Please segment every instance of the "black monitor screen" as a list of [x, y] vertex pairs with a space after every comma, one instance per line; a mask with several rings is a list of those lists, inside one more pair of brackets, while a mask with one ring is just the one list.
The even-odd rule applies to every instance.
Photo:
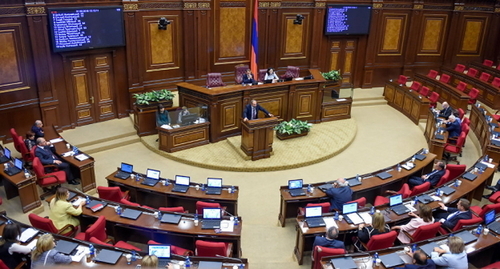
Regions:
[[52, 43], [53, 51], [58, 52], [99, 48], [108, 47], [125, 46], [123, 8], [118, 6], [106, 7], [86, 7], [64, 8], [49, 8], [49, 26]]
[[365, 35], [369, 33], [372, 6], [368, 5], [329, 5], [327, 9], [325, 23], [325, 35]]

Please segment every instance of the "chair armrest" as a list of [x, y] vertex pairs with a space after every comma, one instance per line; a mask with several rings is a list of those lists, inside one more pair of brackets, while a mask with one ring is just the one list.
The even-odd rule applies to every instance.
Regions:
[[46, 164], [48, 165], [43, 165], [44, 168], [58, 168], [58, 166], [53, 164]]
[[128, 200], [129, 196], [130, 198], [129, 194], [129, 190], [127, 190], [123, 192], [122, 191], [123, 195], [122, 199], [124, 199]]
[[367, 243], [365, 243], [360, 240], [359, 241], [362, 245], [364, 247], [365, 251], [368, 251]]
[[232, 257], [233, 253], [233, 243], [228, 243], [226, 244], [227, 248], [226, 257]]
[[68, 235], [71, 237], [74, 237], [77, 229], [75, 228], [76, 227], [70, 224], [68, 224], [66, 225], [59, 230], [57, 234], [58, 234], [62, 235], [65, 230], [69, 228], [71, 228], [72, 232]]
[[27, 261], [22, 261], [14, 268], [17, 269], [21, 269], [25, 266], [26, 262]]
[[56, 175], [45, 175], [47, 176], [40, 177], [40, 179], [52, 177], [56, 178], [57, 182], [61, 184], [61, 183], [65, 183], [63, 181], [59, 179]]
[[410, 242], [414, 242], [414, 239], [411, 234], [410, 234], [406, 231], [402, 230], [402, 231], [406, 236], [410, 238]]

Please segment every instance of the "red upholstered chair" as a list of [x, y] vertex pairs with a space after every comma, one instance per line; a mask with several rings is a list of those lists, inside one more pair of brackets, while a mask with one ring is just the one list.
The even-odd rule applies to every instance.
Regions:
[[453, 161], [457, 163], [457, 164], [461, 164], [460, 163], [457, 159], [459, 155], [461, 158], [462, 149], [465, 142], [465, 136], [466, 138], [465, 132], [461, 132], [461, 133], [457, 140], [455, 144], [446, 143], [444, 148], [444, 152], [450, 154], [450, 157], [446, 158], [445, 156], [445, 160], [447, 164], [449, 161]]
[[410, 87], [410, 89], [415, 91], [419, 92], [422, 85], [421, 83], [417, 81], [413, 81]]
[[197, 200], [196, 205], [197, 214], [202, 214], [203, 212], [203, 208], [220, 208], [224, 210], [227, 208], [225, 207], [221, 207], [220, 203], [214, 203], [208, 202], [198, 201]]
[[463, 122], [462, 120], [462, 124], [465, 124], [470, 125], [470, 119], [468, 117], [464, 117]]
[[492, 67], [493, 63], [493, 61], [486, 59], [483, 61], [483, 65], [490, 67]]
[[446, 74], [442, 74], [439, 80], [440, 81], [444, 83], [449, 83], [450, 79], [450, 76]]
[[[85, 232], [87, 240], [94, 243], [103, 245], [112, 246], [112, 240], [108, 238], [106, 230], [106, 220], [104, 216], [100, 216], [95, 223], [90, 226]], [[116, 247], [132, 250], [141, 251], [141, 249], [127, 243], [123, 241], [120, 241], [113, 245]]]
[[[177, 246], [171, 245], [171, 252], [174, 254], [184, 256], [193, 256], [194, 254], [194, 252], [190, 250], [182, 248]], [[163, 244], [158, 242], [157, 242], [153, 240], [149, 240], [148, 243], [148, 245], [161, 244]]]
[[468, 76], [472, 77], [476, 77], [478, 72], [478, 70], [473, 68], [469, 68], [469, 69], [467, 73]]
[[467, 83], [460, 81], [456, 87], [457, 89], [458, 90], [462, 92], [464, 92], [467, 87]]
[[55, 227], [52, 221], [48, 218], [41, 217], [35, 214], [31, 213], [30, 213], [28, 217], [31, 224], [34, 227], [41, 230], [55, 234], [60, 234], [66, 236], [73, 237], [76, 232], [78, 228], [70, 224], [66, 225], [62, 228], [59, 230]]
[[13, 140], [14, 146], [16, 150], [20, 153], [21, 153], [21, 149], [20, 149], [18, 144], [17, 143], [17, 137], [19, 137], [19, 136], [16, 131], [15, 128], [11, 128], [10, 131], [11, 137]]
[[481, 268], [484, 269], [496, 269], [500, 268], [500, 261], [498, 262], [496, 262], [492, 264], [488, 265], [484, 267]]
[[218, 242], [214, 242], [199, 240], [198, 239], [195, 243], [196, 248], [195, 250], [195, 254], [196, 256], [205, 257], [215, 257], [219, 255], [227, 257], [231, 257], [232, 255], [232, 243]]
[[426, 225], [419, 226], [411, 236], [407, 231], [403, 231], [410, 239], [411, 243], [418, 242], [436, 237], [436, 233], [437, 235], [441, 224], [442, 223], [438, 222], [434, 222], [434, 223]]
[[243, 80], [243, 76], [246, 72], [247, 69], [249, 69], [249, 66], [244, 64], [240, 64], [235, 66], [235, 80], [236, 84], [241, 84]]
[[427, 75], [429, 78], [435, 79], [437, 77], [438, 73], [436, 70], [432, 70], [432, 68]]
[[455, 179], [459, 176], [464, 173], [466, 169], [466, 165], [461, 165], [449, 164], [447, 165], [446, 166], [446, 171], [447, 169], [450, 173], [449, 178], [450, 181]]
[[[322, 213], [324, 214], [329, 212], [331, 204], [329, 202], [326, 202], [322, 203], [310, 203], [306, 204], [306, 207], [319, 206], [323, 207], [322, 208]], [[303, 207], [299, 207], [298, 211], [298, 215], [304, 215], [305, 213], [304, 209]]]
[[120, 203], [131, 206], [141, 207], [141, 205], [137, 203], [131, 202], [125, 199], [121, 199], [120, 202]]
[[492, 86], [499, 88], [500, 88], [500, 77], [495, 77], [492, 82], [492, 84], [491, 82]]
[[415, 186], [410, 194], [410, 196], [415, 196], [423, 193], [429, 190], [431, 186], [430, 182], [426, 182], [420, 185], [416, 186]]
[[45, 193], [42, 197], [55, 193], [56, 190], [61, 184], [66, 183], [66, 175], [64, 171], [57, 171], [49, 173], [45, 173], [45, 168], [38, 157], [33, 158], [33, 170], [37, 177], [37, 184], [43, 189]]
[[445, 183], [449, 181], [450, 173], [450, 171], [446, 170], [445, 173], [440, 179], [436, 186], [437, 187], [444, 185]]
[[465, 112], [462, 108], [458, 108], [459, 119], [460, 118], [463, 122], [464, 115], [465, 117]]
[[267, 71], [267, 69], [259, 69], [259, 78], [258, 76], [259, 81], [263, 82]]
[[371, 236], [370, 240], [365, 244], [363, 242], [363, 246], [369, 251], [383, 249], [385, 249], [393, 246], [395, 241], [397, 237], [397, 232], [395, 231], [389, 231], [391, 232]]
[[313, 260], [312, 269], [320, 269], [322, 268], [321, 261], [322, 257], [338, 255], [341, 255], [346, 253], [345, 249], [335, 248], [331, 248], [319, 246], [316, 246], [314, 250], [313, 251]]
[[440, 234], [444, 235], [449, 233], [450, 232], [454, 232], [459, 230], [465, 227], [466, 226], [470, 226], [478, 224], [482, 222], [483, 221], [482, 219], [478, 217], [473, 215], [471, 219], [462, 219], [458, 221], [458, 222], [452, 230], [442, 226], [440, 226], [439, 230], [438, 230]]
[[488, 200], [493, 203], [500, 203], [500, 191], [496, 191], [498, 192], [493, 193]]
[[[23, 261], [19, 263], [14, 269], [20, 269], [24, 268], [24, 267], [26, 263], [26, 261]], [[1, 259], [0, 261], [0, 269], [10, 269]]]
[[491, 76], [490, 74], [483, 72], [482, 72], [479, 78], [482, 81], [488, 82]]
[[113, 247], [113, 245], [109, 243], [104, 242], [94, 237], [91, 237], [88, 241], [94, 244], [103, 245]]
[[430, 96], [429, 97], [430, 103], [430, 107], [435, 108], [438, 100], [439, 100], [439, 94], [436, 92], [431, 92]]
[[364, 208], [366, 204], [366, 199], [365, 197], [361, 197], [361, 198], [351, 201], [350, 201], [346, 203], [350, 203], [357, 202], [358, 204], [358, 208]]
[[495, 203], [497, 204], [487, 204], [482, 207], [482, 208], [478, 206], [471, 206], [470, 209], [474, 214], [484, 220], [484, 218], [485, 214], [491, 210], [495, 210], [495, 214], [496, 214], [500, 213], [500, 203]]
[[400, 75], [397, 82], [399, 84], [406, 85], [407, 80], [408, 78], [406, 76], [402, 75]]
[[[411, 193], [411, 191], [408, 184], [406, 183], [404, 183], [400, 190], [398, 192], [388, 191], [386, 191], [392, 195], [397, 194], [402, 194], [402, 198], [404, 199], [409, 197]], [[388, 197], [380, 196], [376, 196], [374, 204], [376, 206], [389, 203], [389, 199]]]
[[[19, 146], [20, 152], [25, 163], [31, 165], [32, 162], [34, 157], [34, 153], [32, 156], [32, 154], [28, 149], [21, 136], [18, 136], [17, 138], [17, 142], [16, 142]], [[37, 147], [32, 147], [35, 148]]]
[[161, 211], [168, 212], [185, 213], [188, 213], [188, 211], [183, 208], [185, 207], [179, 206], [177, 207], [159, 207], [160, 212]]
[[227, 85], [222, 81], [222, 74], [220, 73], [208, 73], [207, 75], [206, 84], [207, 88], [218, 87]]
[[97, 189], [100, 198], [119, 203], [122, 200], [120, 199], [124, 199], [128, 200], [129, 196], [128, 191], [122, 192], [119, 187], [110, 187], [98, 186]]
[[287, 66], [287, 69], [285, 73], [281, 78], [296, 78], [300, 76], [300, 68], [293, 66]]
[[420, 94], [426, 97], [429, 95], [430, 89], [428, 88], [429, 87], [423, 86], [419, 92], [419, 94]]
[[464, 66], [466, 65], [458, 64], [457, 64], [454, 69], [455, 71], [460, 72], [464, 72], [466, 67]]
[[468, 104], [472, 104], [472, 105], [476, 103], [478, 95], [479, 95], [479, 90], [475, 89], [477, 88], [472, 88], [469, 92], [468, 94], [470, 99], [469, 98]]

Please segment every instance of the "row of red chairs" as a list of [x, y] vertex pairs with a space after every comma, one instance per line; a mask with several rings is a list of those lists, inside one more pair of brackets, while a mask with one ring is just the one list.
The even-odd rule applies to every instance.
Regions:
[[[484, 72], [482, 72], [479, 77], [479, 80], [489, 83], [490, 83], [495, 87], [500, 87], [500, 77], [494, 77], [491, 81], [491, 74]], [[474, 78], [477, 78], [477, 74], [480, 72], [477, 69], [473, 68], [469, 68], [467, 71], [467, 75]], [[454, 69], [455, 71], [464, 73], [466, 69], [466, 66], [462, 64], [457, 64]]]

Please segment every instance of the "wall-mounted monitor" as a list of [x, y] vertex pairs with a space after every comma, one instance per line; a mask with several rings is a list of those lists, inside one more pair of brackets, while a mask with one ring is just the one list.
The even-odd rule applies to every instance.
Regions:
[[369, 33], [372, 6], [368, 5], [328, 5], [327, 8], [325, 23], [325, 35], [365, 35]]
[[107, 6], [105, 7], [83, 7], [61, 8], [49, 8], [49, 29], [52, 42], [52, 47], [54, 52], [59, 52], [121, 46], [125, 46], [123, 8], [119, 6]]

